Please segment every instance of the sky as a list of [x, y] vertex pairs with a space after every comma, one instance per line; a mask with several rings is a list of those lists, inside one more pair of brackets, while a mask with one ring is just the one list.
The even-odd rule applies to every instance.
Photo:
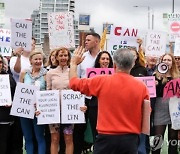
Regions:
[[[78, 19], [78, 14], [91, 14], [90, 26], [95, 28], [95, 31], [100, 34], [102, 33], [102, 25], [107, 22], [112, 23], [116, 26], [121, 26], [126, 27], [137, 28], [145, 32], [148, 28], [148, 5], [150, 9], [150, 18], [154, 13], [154, 30], [161, 31], [165, 31], [165, 27], [163, 23], [162, 13], [172, 13], [172, 4], [173, 0], [75, 0], [75, 18]], [[39, 9], [39, 0], [0, 0], [0, 2], [5, 2], [5, 21], [6, 23], [5, 28], [10, 28], [9, 19], [12, 18], [29, 18], [32, 13], [34, 9]], [[178, 10], [180, 10], [180, 0], [174, 0], [175, 3], [174, 12], [179, 14]], [[140, 6], [138, 7], [132, 7], [134, 6]], [[152, 20], [151, 23], [152, 25]]]

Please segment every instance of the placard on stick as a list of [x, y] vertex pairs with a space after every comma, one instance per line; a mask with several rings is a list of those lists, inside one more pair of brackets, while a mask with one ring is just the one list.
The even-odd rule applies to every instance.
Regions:
[[33, 119], [34, 119], [35, 110], [34, 103], [35, 105], [35, 100], [37, 88], [36, 86], [18, 82], [17, 84], [15, 93], [10, 114], [15, 116], [28, 118]]
[[0, 106], [10, 105], [12, 104], [11, 95], [10, 86], [9, 75], [0, 75]]
[[83, 113], [79, 108], [85, 105], [85, 97], [80, 92], [76, 92], [72, 90], [62, 90], [61, 93], [61, 123], [66, 124], [81, 123], [85, 123], [84, 111]]
[[60, 123], [60, 112], [59, 91], [57, 90], [48, 90], [46, 91], [38, 91], [37, 90], [36, 95], [37, 111], [40, 111], [40, 115], [37, 116], [37, 120], [38, 124], [49, 124]]

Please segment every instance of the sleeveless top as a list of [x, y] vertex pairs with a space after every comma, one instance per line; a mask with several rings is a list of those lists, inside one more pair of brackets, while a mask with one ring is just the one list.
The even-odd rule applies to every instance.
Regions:
[[47, 72], [47, 70], [45, 68], [41, 68], [41, 69], [38, 76], [34, 77], [33, 77], [31, 73], [33, 71], [29, 70], [27, 71], [24, 77], [24, 83], [28, 83], [27, 84], [40, 86], [40, 92], [42, 90], [46, 90], [46, 82], [44, 76]]

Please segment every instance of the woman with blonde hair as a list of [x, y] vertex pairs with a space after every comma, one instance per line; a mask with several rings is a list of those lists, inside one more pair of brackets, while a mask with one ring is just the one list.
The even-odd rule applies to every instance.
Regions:
[[[42, 67], [43, 61], [43, 53], [39, 51], [34, 51], [30, 53], [29, 59], [31, 66], [31, 68], [32, 69], [21, 72], [20, 77], [20, 82], [28, 84], [33, 85], [39, 86], [40, 90], [45, 90], [46, 88], [46, 81], [45, 79], [47, 70], [46, 69]], [[37, 119], [35, 116], [34, 119], [22, 118], [20, 118], [21, 125], [23, 133], [25, 140], [26, 150], [27, 154], [33, 154], [34, 152], [33, 134], [33, 130], [34, 128], [35, 135], [38, 145], [38, 154], [45, 154], [46, 148], [46, 146], [44, 136], [44, 125], [37, 125]], [[36, 103], [34, 102], [33, 102], [34, 104]]]
[[[171, 128], [171, 120], [169, 110], [169, 99], [163, 99], [163, 90], [167, 82], [168, 82], [179, 77], [179, 72], [175, 62], [174, 56], [168, 52], [161, 57], [160, 63], [161, 62], [165, 63], [168, 67], [168, 71], [164, 74], [161, 73], [157, 71], [155, 72], [156, 86], [156, 99], [154, 111], [154, 132], [156, 137], [156, 135], [159, 136], [161, 140], [162, 139], [164, 138], [164, 134], [167, 126], [168, 126], [168, 138], [169, 144], [168, 153], [171, 154], [177, 154], [177, 144], [173, 144], [176, 140], [178, 144], [178, 131]], [[153, 150], [152, 153], [153, 154], [160, 154], [161, 149], [161, 145], [159, 148]]]

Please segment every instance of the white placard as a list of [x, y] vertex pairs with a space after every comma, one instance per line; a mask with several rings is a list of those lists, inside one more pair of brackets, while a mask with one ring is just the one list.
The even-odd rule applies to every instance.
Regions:
[[10, 83], [9, 79], [9, 75], [0, 75], [0, 106], [11, 105], [12, 103], [11, 96]]
[[52, 12], [54, 13], [49, 13], [48, 18], [48, 25], [49, 33], [50, 47], [51, 49], [61, 47], [71, 48], [75, 48], [74, 32], [73, 21], [73, 16], [72, 12]]
[[59, 91], [57, 90], [49, 90], [47, 91], [38, 91], [37, 90], [36, 95], [37, 111], [40, 111], [40, 115], [37, 116], [37, 120], [38, 124], [49, 124], [60, 123], [60, 108]]
[[0, 46], [11, 46], [10, 40], [11, 42], [11, 36], [10, 38], [11, 34], [10, 30], [6, 29], [0, 29]]
[[113, 57], [114, 52], [118, 49], [121, 48], [133, 47], [136, 47], [138, 51], [137, 35], [138, 37], [138, 29], [133, 28], [129, 28], [118, 26], [111, 26], [111, 30], [110, 37], [109, 41], [107, 42], [108, 48], [108, 50]]
[[11, 56], [12, 50], [10, 46], [11, 46], [11, 34], [10, 30], [6, 29], [0, 29], [0, 54], [3, 56]]
[[168, 29], [169, 31], [169, 41], [171, 42], [175, 42], [176, 38], [180, 37], [180, 21], [170, 21], [168, 22], [169, 26], [168, 24], [169, 28]]
[[80, 107], [84, 106], [85, 102], [85, 97], [80, 92], [76, 92], [72, 90], [62, 90], [61, 93], [61, 123], [66, 124], [81, 123], [85, 123], [84, 111], [83, 113], [80, 109]]
[[175, 42], [174, 55], [175, 56], [180, 56], [180, 38], [176, 38]]
[[37, 88], [36, 86], [18, 82], [17, 84], [15, 93], [14, 98], [12, 105], [11, 112], [10, 114], [15, 116], [28, 118], [33, 119], [34, 119], [35, 110], [34, 103], [35, 105], [35, 100]]
[[164, 53], [165, 55], [166, 47], [167, 34], [164, 32], [149, 31], [147, 35], [146, 46], [145, 55], [148, 56], [152, 56], [159, 57], [163, 55]]
[[14, 49], [16, 49], [20, 47], [23, 47], [25, 51], [26, 51], [30, 52], [31, 50], [32, 34], [32, 22], [31, 20], [21, 19], [11, 19], [11, 47]]

